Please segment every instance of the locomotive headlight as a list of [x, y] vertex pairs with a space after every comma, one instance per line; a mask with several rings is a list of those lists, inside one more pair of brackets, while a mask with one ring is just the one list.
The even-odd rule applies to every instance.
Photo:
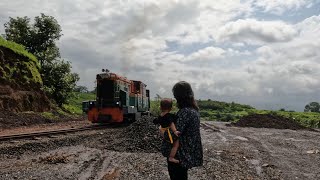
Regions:
[[116, 102], [117, 105], [119, 105], [119, 102]]

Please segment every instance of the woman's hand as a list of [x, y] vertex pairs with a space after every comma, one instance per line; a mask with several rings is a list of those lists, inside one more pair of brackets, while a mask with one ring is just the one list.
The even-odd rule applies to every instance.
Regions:
[[179, 131], [174, 131], [174, 133], [178, 138], [181, 133], [180, 131]]

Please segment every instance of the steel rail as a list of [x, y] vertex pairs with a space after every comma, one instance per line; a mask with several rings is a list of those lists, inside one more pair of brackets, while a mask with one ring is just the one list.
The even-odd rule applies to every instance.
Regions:
[[101, 129], [107, 127], [106, 125], [92, 125], [88, 126], [77, 128], [62, 129], [49, 131], [42, 131], [38, 132], [26, 133], [17, 134], [0, 136], [0, 141], [13, 140], [17, 139], [30, 138], [42, 136], [46, 136], [60, 134], [70, 133], [83, 131], [88, 130], [92, 130]]

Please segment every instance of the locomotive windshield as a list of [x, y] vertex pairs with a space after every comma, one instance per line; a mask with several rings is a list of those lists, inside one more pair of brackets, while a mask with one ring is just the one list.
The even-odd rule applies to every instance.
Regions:
[[134, 81], [135, 91], [133, 92], [137, 93], [141, 93], [140, 90], [140, 82], [138, 81]]
[[99, 106], [105, 106], [114, 102], [114, 84], [115, 84], [113, 80], [102, 79], [104, 80], [99, 80], [97, 87], [97, 102]]

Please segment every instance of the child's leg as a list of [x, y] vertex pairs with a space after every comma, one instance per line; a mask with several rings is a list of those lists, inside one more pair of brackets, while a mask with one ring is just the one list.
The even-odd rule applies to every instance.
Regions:
[[178, 160], [174, 158], [176, 154], [179, 147], [179, 140], [177, 140], [173, 142], [173, 147], [172, 148], [169, 156], [169, 160], [170, 162], [179, 163], [179, 160]]
[[160, 135], [163, 139], [164, 138], [164, 134], [166, 130], [160, 126], [159, 129]]

